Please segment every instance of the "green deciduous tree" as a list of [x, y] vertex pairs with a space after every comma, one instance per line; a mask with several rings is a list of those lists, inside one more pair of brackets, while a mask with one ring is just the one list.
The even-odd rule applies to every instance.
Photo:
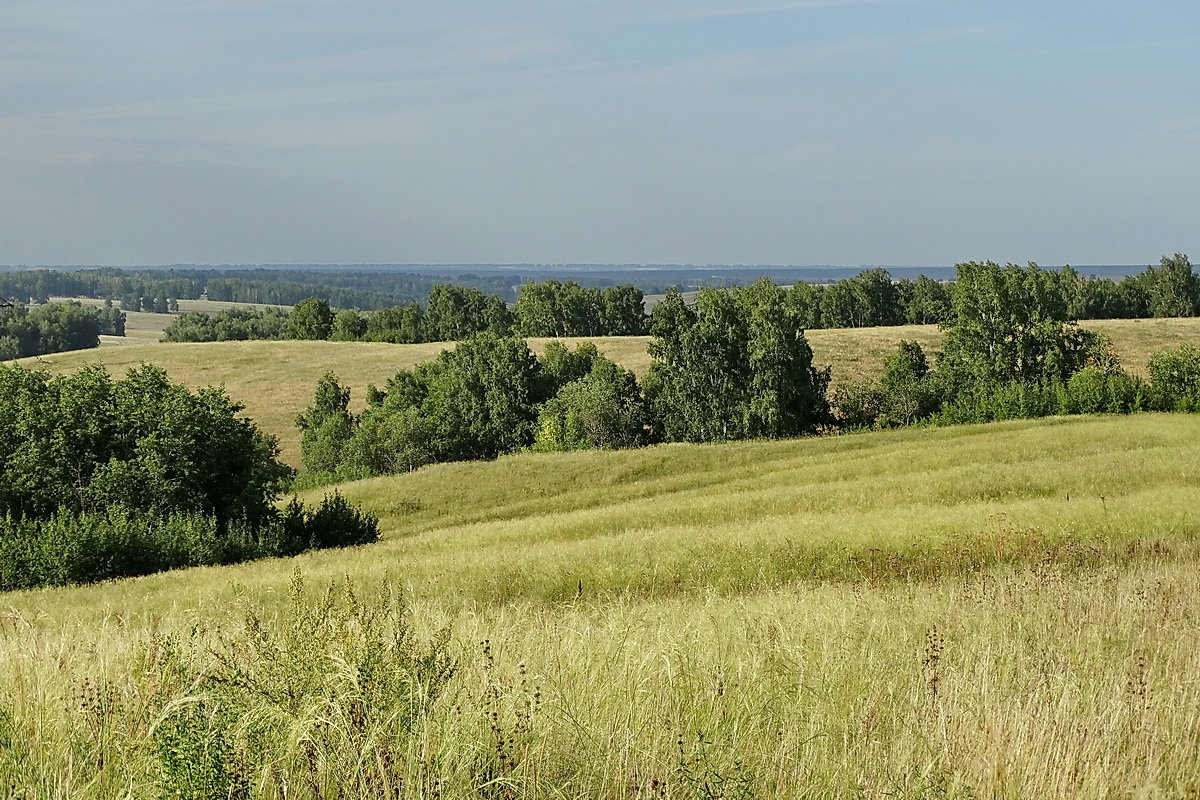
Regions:
[[328, 302], [323, 298], [309, 297], [296, 304], [287, 318], [286, 337], [290, 339], [311, 340], [327, 340], [331, 334], [334, 316]]
[[236, 519], [254, 523], [269, 516], [281, 482], [291, 471], [276, 460], [276, 441], [257, 429], [251, 421], [236, 416], [242, 408], [227, 397], [222, 389], [210, 388], [194, 392], [170, 382], [163, 370], [145, 365], [114, 381], [101, 367], [88, 366], [69, 376], [54, 377], [20, 368], [0, 368], [0, 513], [42, 517], [63, 509], [85, 513], [118, 505], [155, 514], [198, 513], [216, 517], [221, 525]]
[[1148, 369], [1157, 406], [1165, 410], [1200, 411], [1200, 347], [1189, 343], [1176, 348], [1156, 353], [1150, 360]]
[[343, 449], [353, 434], [356, 420], [349, 410], [350, 390], [340, 385], [333, 373], [326, 373], [317, 384], [313, 405], [297, 418], [297, 425], [302, 432], [301, 441], [302, 463], [306, 470], [321, 473], [335, 472], [343, 459]]
[[601, 294], [601, 334], [611, 336], [642, 335], [646, 333], [646, 318], [643, 292], [630, 284], [606, 287]]
[[564, 385], [541, 409], [538, 419], [536, 440], [532, 449], [540, 451], [558, 451], [593, 448], [611, 449], [635, 447], [645, 444], [649, 419], [648, 409], [633, 374], [607, 359], [598, 357], [585, 375]]
[[843, 280], [826, 287], [821, 296], [821, 322], [824, 327], [862, 327], [899, 324], [902, 319], [900, 311], [900, 292], [890, 274], [884, 269], [877, 268], [862, 271], [855, 277]]
[[1148, 298], [1148, 312], [1155, 317], [1187, 317], [1196, 316], [1200, 307], [1200, 277], [1196, 276], [1187, 256], [1178, 253], [1173, 256], [1161, 258], [1159, 267], [1149, 267], [1139, 278]]
[[901, 292], [903, 300], [904, 317], [903, 321], [909, 324], [932, 324], [944, 322], [951, 312], [951, 287], [945, 283], [922, 275], [908, 283], [901, 282]]
[[1064, 380], [1085, 365], [1097, 346], [1096, 337], [1071, 322], [1056, 276], [1032, 264], [1022, 267], [1012, 264], [1002, 267], [992, 262], [958, 264], [951, 319], [943, 325], [946, 337], [939, 369], [950, 372], [958, 382], [979, 382], [991, 384]]
[[362, 338], [367, 330], [367, 322], [359, 312], [347, 309], [336, 312], [331, 330], [330, 339], [336, 341], [356, 341]]
[[825, 393], [829, 373], [813, 368], [811, 353], [794, 303], [788, 302], [787, 292], [765, 278], [752, 286], [727, 290], [701, 289], [694, 308], [688, 307], [678, 292], [671, 291], [652, 314], [650, 352], [654, 361], [645, 385], [658, 421], [667, 439], [700, 442], [756, 437], [793, 436], [811, 432], [828, 417]]
[[412, 304], [381, 309], [370, 314], [367, 319], [365, 332], [362, 337], [369, 341], [399, 343], [412, 343], [425, 341], [423, 312], [417, 303]]
[[600, 335], [603, 331], [604, 302], [601, 293], [598, 289], [581, 286], [573, 281], [562, 282], [552, 280], [524, 284], [515, 306], [517, 330], [523, 336], [547, 337]]
[[502, 299], [496, 296], [488, 297], [478, 289], [445, 284], [433, 286], [428, 299], [424, 314], [424, 338], [429, 341], [459, 341], [488, 330], [498, 335], [508, 335], [512, 327], [513, 319]]

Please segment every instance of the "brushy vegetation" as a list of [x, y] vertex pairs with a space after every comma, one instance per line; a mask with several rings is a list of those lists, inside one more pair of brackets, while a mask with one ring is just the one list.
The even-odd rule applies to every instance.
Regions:
[[98, 347], [100, 334], [124, 335], [124, 315], [109, 304], [103, 309], [85, 307], [78, 303], [47, 303], [31, 309], [23, 305], [3, 305], [4, 298], [0, 295], [0, 361]]
[[281, 512], [276, 506], [282, 484], [292, 471], [276, 460], [276, 444], [250, 421], [236, 416], [241, 409], [218, 388], [194, 393], [169, 381], [164, 371], [145, 365], [116, 380], [95, 365], [65, 377], [0, 365], [0, 575], [0, 589], [96, 581], [189, 566], [226, 563], [273, 555], [291, 555], [308, 549], [366, 543], [378, 537], [375, 519], [352, 508], [335, 494], [310, 511], [296, 501]]
[[0, 591], [88, 583], [149, 574], [187, 567], [230, 564], [270, 557], [292, 556], [314, 549], [355, 546], [372, 543], [379, 538], [377, 519], [351, 506], [335, 492], [310, 509], [293, 500], [281, 513], [253, 525], [241, 520], [222, 526], [214, 516], [197, 513], [181, 513], [159, 516], [119, 506], [96, 512], [76, 512], [61, 510], [44, 519], [0, 518]]
[[588, 345], [571, 352], [560, 345], [550, 346], [539, 360], [522, 340], [486, 333], [469, 338], [413, 371], [398, 371], [383, 390], [368, 387], [368, 410], [359, 416], [350, 411], [350, 392], [330, 373], [319, 382], [314, 403], [298, 420], [305, 469], [343, 479], [412, 470], [436, 462], [488, 458], [532, 447], [540, 451], [639, 446], [659, 442], [717, 442], [756, 438], [780, 438], [850, 429], [898, 427], [924, 423], [952, 424], [1087, 413], [1129, 413], [1154, 410], [1190, 410], [1200, 405], [1200, 361], [1193, 346], [1159, 353], [1151, 361], [1151, 383], [1123, 369], [1110, 341], [1072, 321], [1057, 275], [1036, 268], [973, 262], [959, 265], [944, 345], [932, 365], [918, 342], [904, 341], [885, 359], [882, 378], [850, 380], [836, 390], [832, 412], [827, 394], [831, 373], [814, 366], [796, 293], [764, 279], [746, 287], [701, 290], [691, 306], [675, 291], [655, 307], [651, 318], [650, 367], [643, 383]]
[[262, 562], [78, 588], [11, 594], [0, 629], [0, 785], [22, 798], [476, 798], [1185, 797], [1196, 791], [1200, 706], [1199, 627], [1200, 438], [1193, 417], [1149, 414], [874, 433], [854, 437], [511, 456], [487, 463], [453, 464], [342, 486], [347, 497], [380, 514], [386, 536], [371, 549], [313, 553], [296, 562]]

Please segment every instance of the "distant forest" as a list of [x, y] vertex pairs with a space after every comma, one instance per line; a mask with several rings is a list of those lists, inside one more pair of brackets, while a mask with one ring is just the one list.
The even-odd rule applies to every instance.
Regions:
[[[500, 295], [487, 295], [478, 288], [444, 284], [434, 286], [423, 305], [414, 301], [368, 312], [337, 308], [324, 297], [313, 296], [296, 303], [294, 311], [233, 309], [215, 314], [188, 314], [176, 318], [163, 337], [168, 341], [212, 341], [250, 339], [323, 339], [404, 343], [460, 340], [485, 331], [502, 336], [556, 337], [645, 335], [648, 331], [648, 311], [642, 291], [632, 284], [595, 288], [568, 281], [547, 280], [523, 284], [512, 307]], [[895, 279], [888, 271], [877, 267], [824, 286], [798, 282], [788, 290], [788, 300], [802, 329], [868, 327], [908, 324], [943, 324], [952, 315], [955, 283], [925, 277]], [[1066, 319], [1090, 319], [1195, 316], [1200, 313], [1200, 284], [1186, 255], [1161, 258], [1160, 265], [1119, 280], [1089, 277], [1069, 267], [1049, 272], [1030, 264], [1031, 273], [1045, 276], [1041, 290], [1051, 293], [1038, 302], [1060, 309]]]
[[[0, 272], [0, 296], [44, 304], [53, 296], [101, 298], [118, 301], [125, 310], [174, 311], [180, 298], [295, 306], [297, 311], [233, 309], [216, 314], [187, 314], [177, 317], [164, 336], [167, 341], [209, 341], [251, 339], [325, 339], [382, 341], [400, 343], [459, 340], [484, 331], [535, 337], [629, 335], [647, 334], [646, 278], [633, 269], [586, 273], [604, 286], [587, 286], [573, 280], [525, 280], [522, 276], [494, 269], [483, 274], [461, 274], [452, 279], [438, 275], [367, 270], [352, 272], [276, 269], [37, 269]], [[954, 282], [924, 276], [898, 278], [881, 267], [827, 283], [794, 282], [789, 298], [804, 329], [945, 323], [952, 310]], [[1178, 253], [1137, 274], [1114, 279], [1087, 275], [1069, 266], [1046, 272], [1054, 299], [1069, 319], [1135, 318], [1198, 315], [1200, 311], [1200, 284], [1187, 257]], [[700, 282], [721, 279], [727, 287], [753, 279], [756, 272], [716, 271], [706, 279], [699, 269], [691, 277]], [[697, 288], [695, 283], [667, 288], [667, 292]]]
[[[751, 270], [652, 269], [645, 271], [620, 268], [558, 271], [531, 268], [527, 271], [490, 269], [473, 272], [449, 269], [443, 274], [367, 269], [217, 268], [187, 267], [128, 269], [109, 267], [0, 269], [0, 296], [43, 304], [52, 296], [112, 299], [127, 310], [152, 309], [155, 301], [208, 298], [217, 301], [291, 306], [308, 297], [321, 297], [333, 307], [368, 311], [425, 301], [436, 285], [448, 284], [475, 289], [513, 304], [522, 285], [552, 278], [569, 278], [580, 285], [598, 288], [629, 284], [648, 294], [664, 294], [671, 289], [690, 290], [708, 286], [718, 287], [750, 284], [764, 273]], [[770, 270], [773, 278], [793, 283], [804, 270]], [[832, 280], [829, 275], [820, 274], [807, 279]], [[832, 274], [845, 274], [844, 268]]]

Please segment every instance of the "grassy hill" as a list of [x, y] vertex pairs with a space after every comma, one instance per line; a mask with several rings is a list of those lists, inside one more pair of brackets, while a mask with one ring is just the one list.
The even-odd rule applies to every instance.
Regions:
[[[452, 343], [402, 345], [348, 342], [255, 341], [181, 344], [149, 343], [59, 354], [22, 360], [26, 365], [67, 372], [86, 363], [103, 362], [115, 373], [147, 361], [164, 367], [174, 379], [193, 387], [224, 384], [231, 396], [246, 406], [246, 414], [280, 439], [284, 460], [299, 464], [299, 436], [293, 420], [311, 402], [317, 379], [330, 370], [354, 390], [354, 398], [361, 407], [367, 384], [381, 385], [398, 370], [433, 358]], [[930, 351], [938, 346], [942, 337], [936, 326], [901, 326], [873, 328], [816, 330], [808, 332], [816, 363], [833, 367], [834, 383], [849, 376], [877, 374], [883, 357], [903, 339], [917, 340]], [[1192, 319], [1111, 320], [1087, 322], [1085, 326], [1109, 334], [1126, 367], [1142, 372], [1152, 353], [1187, 341], [1200, 342], [1200, 318]], [[649, 368], [648, 337], [599, 337], [591, 339], [603, 353], [640, 375]], [[534, 351], [540, 353], [550, 339], [530, 339]], [[585, 340], [562, 339], [569, 347]]]
[[[1200, 773], [1200, 569], [1200, 431], [1193, 416], [1141, 415], [1127, 418], [1071, 418], [802, 440], [506, 457], [490, 463], [446, 464], [339, 488], [382, 515], [386, 537], [372, 547], [222, 568], [198, 569], [97, 586], [6, 595], [0, 625], [1, 782], [37, 779], [66, 797], [128, 797], [131, 787], [179, 786], [195, 777], [161, 754], [225, 752], [236, 766], [244, 741], [271, 748], [274, 761], [250, 774], [263, 797], [282, 797], [279, 780], [290, 780], [289, 797], [371, 796], [432, 797], [1185, 797]], [[372, 691], [403, 692], [436, 661], [442, 627], [455, 668], [436, 704], [403, 706], [417, 717], [370, 716]], [[394, 640], [414, 656], [402, 676], [380, 673], [380, 655]], [[237, 697], [241, 723], [222, 722], [219, 704]], [[307, 588], [287, 589], [297, 567]]]

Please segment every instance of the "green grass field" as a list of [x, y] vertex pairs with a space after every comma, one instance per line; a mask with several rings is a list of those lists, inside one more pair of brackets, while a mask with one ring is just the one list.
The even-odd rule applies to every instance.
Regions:
[[[70, 371], [86, 363], [103, 362], [116, 374], [145, 361], [165, 367], [173, 379], [195, 388], [223, 383], [232, 397], [245, 405], [247, 414], [280, 440], [283, 459], [292, 465], [299, 465], [299, 434], [293, 422], [311, 402], [317, 379], [330, 370], [353, 389], [355, 401], [361, 408], [367, 384], [383, 385], [397, 370], [431, 359], [451, 344], [441, 343], [407, 345], [349, 342], [261, 341], [175, 344], [148, 342], [26, 359], [22, 363], [55, 371]], [[834, 383], [850, 376], [878, 374], [883, 357], [903, 339], [914, 339], [930, 350], [936, 349], [942, 337], [936, 326], [902, 326], [877, 328], [815, 330], [808, 333], [817, 364], [833, 366]], [[1126, 367], [1142, 373], [1152, 353], [1187, 342], [1200, 342], [1200, 319], [1097, 320], [1084, 325], [1110, 335]], [[592, 339], [603, 353], [640, 375], [649, 368], [648, 337], [601, 337]], [[539, 353], [550, 339], [532, 339], [529, 345]], [[167, 315], [144, 314], [159, 323], [167, 319]], [[562, 339], [571, 347], [581, 339]]]
[[842, 798], [1184, 798], [1200, 790], [1200, 428], [1195, 417], [1147, 414], [1120, 418], [1072, 418], [718, 446], [670, 445], [634, 451], [515, 455], [487, 463], [451, 464], [341, 486], [342, 493], [382, 515], [385, 538], [371, 547], [221, 568], [197, 569], [102, 585], [5, 595], [0, 633], [0, 786], [22, 787], [12, 797], [161, 797]]

